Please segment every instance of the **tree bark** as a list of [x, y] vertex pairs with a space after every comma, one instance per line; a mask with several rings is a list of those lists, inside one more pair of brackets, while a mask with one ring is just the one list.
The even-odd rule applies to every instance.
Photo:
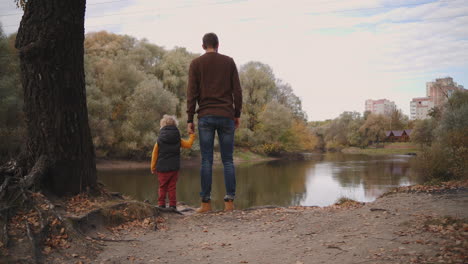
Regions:
[[84, 20], [86, 0], [29, 0], [26, 4], [16, 40], [16, 47], [20, 52], [21, 79], [24, 92], [24, 109], [26, 121], [27, 135], [25, 147], [22, 154], [23, 160], [22, 164], [26, 173], [30, 172], [39, 158], [47, 160], [47, 164], [42, 164], [45, 174], [41, 179], [42, 186], [58, 195], [74, 194], [96, 186], [96, 170], [94, 149], [88, 123], [83, 59], [84, 53]]

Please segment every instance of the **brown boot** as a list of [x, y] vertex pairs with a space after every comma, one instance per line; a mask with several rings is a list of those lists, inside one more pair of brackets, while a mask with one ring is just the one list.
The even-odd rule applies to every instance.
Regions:
[[203, 213], [211, 211], [212, 209], [211, 210], [211, 205], [210, 201], [206, 202], [202, 202], [201, 204], [201, 207], [197, 209], [196, 208], [196, 213]]
[[234, 205], [232, 200], [229, 200], [224, 202], [225, 203], [225, 207], [224, 211], [228, 212], [229, 211], [233, 211], [234, 209]]

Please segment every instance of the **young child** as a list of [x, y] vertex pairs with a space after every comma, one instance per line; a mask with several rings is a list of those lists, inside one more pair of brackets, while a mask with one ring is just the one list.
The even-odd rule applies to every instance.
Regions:
[[158, 206], [164, 208], [166, 207], [166, 195], [168, 192], [169, 200], [169, 207], [176, 209], [176, 187], [180, 166], [180, 148], [191, 148], [192, 145], [195, 139], [195, 134], [190, 134], [189, 140], [181, 139], [179, 131], [177, 127], [178, 122], [174, 116], [164, 115], [160, 122], [161, 128], [157, 142], [154, 146], [152, 154], [151, 169], [152, 174], [157, 174], [158, 176], [159, 185]]

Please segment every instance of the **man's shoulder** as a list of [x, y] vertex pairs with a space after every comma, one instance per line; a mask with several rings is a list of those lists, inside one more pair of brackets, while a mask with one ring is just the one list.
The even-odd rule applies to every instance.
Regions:
[[[196, 64], [204, 61], [208, 61], [212, 59], [214, 54], [213, 54], [206, 53], [192, 60], [192, 64]], [[232, 61], [234, 60], [230, 57], [226, 55], [220, 53], [216, 53], [216, 55], [215, 55], [217, 60], [226, 61]]]
[[228, 65], [232, 65], [234, 62], [233, 58], [232, 58], [228, 56], [223, 54], [219, 54], [219, 60]]
[[200, 60], [202, 56], [198, 57], [192, 60], [191, 63], [193, 65], [197, 64]]
[[226, 55], [218, 53], [218, 55], [222, 58], [226, 60], [234, 60], [232, 58]]

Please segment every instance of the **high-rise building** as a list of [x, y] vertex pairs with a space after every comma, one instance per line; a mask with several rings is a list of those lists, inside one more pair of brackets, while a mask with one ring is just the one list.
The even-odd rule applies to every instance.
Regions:
[[435, 81], [426, 83], [426, 97], [414, 98], [410, 103], [410, 119], [424, 119], [429, 118], [429, 113], [432, 108], [442, 106], [446, 101], [455, 91], [464, 89], [462, 85], [459, 85], [450, 77], [436, 79]]
[[430, 110], [434, 107], [434, 103], [431, 97], [421, 97], [419, 98], [413, 98], [411, 102], [410, 103], [410, 115], [411, 119], [424, 119], [429, 117]]
[[434, 106], [441, 106], [453, 93], [455, 91], [464, 89], [463, 85], [458, 85], [450, 76], [445, 78], [441, 78], [437, 79], [433, 82], [426, 83], [426, 96], [432, 98], [433, 102], [434, 102]]
[[376, 100], [369, 99], [365, 101], [365, 111], [368, 111], [375, 114], [388, 115], [389, 115], [394, 111], [396, 110], [396, 106], [394, 102], [386, 99], [382, 99]]

